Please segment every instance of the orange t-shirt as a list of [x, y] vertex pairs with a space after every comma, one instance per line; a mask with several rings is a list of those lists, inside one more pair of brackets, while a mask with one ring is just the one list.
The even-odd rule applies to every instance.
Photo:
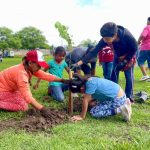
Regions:
[[[5, 70], [0, 72], [0, 92], [12, 92], [19, 91], [24, 99], [25, 99], [27, 103], [30, 103], [35, 100], [32, 95], [30, 88], [29, 81], [29, 79], [32, 75], [27, 73], [23, 65], [24, 64], [18, 64], [20, 65], [13, 66], [9, 68], [5, 69]], [[39, 78], [50, 82], [55, 81], [53, 80], [57, 77], [53, 75], [52, 75], [41, 70], [40, 70], [33, 74], [33, 75]]]

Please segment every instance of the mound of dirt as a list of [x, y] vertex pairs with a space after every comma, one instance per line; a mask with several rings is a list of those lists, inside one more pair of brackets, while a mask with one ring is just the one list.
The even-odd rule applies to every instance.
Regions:
[[29, 132], [34, 132], [43, 131], [47, 131], [45, 130], [53, 127], [59, 124], [62, 124], [70, 121], [70, 119], [69, 115], [65, 112], [60, 110], [52, 109], [48, 109], [48, 115], [46, 116], [42, 116], [44, 115], [40, 112], [33, 110], [35, 109], [30, 109], [27, 113], [25, 117], [20, 120], [10, 119], [12, 120], [2, 121], [0, 123], [0, 131], [7, 130], [8, 128], [12, 128], [16, 130], [16, 131], [21, 130], [25, 130]]
[[[25, 117], [24, 117], [19, 120], [13, 119], [4, 121], [0, 121], [0, 131], [6, 130], [10, 128], [14, 129], [17, 131], [22, 130], [26, 130], [27, 132], [31, 132], [46, 131], [46, 130], [51, 128], [59, 124], [61, 124], [65, 123], [70, 122], [70, 117], [67, 112], [67, 110], [65, 107], [63, 110], [59, 110], [50, 108], [46, 110], [46, 114], [43, 112], [38, 111], [34, 109], [30, 109], [26, 112]], [[81, 112], [82, 106], [82, 98], [78, 97], [75, 97], [73, 101], [73, 112]]]

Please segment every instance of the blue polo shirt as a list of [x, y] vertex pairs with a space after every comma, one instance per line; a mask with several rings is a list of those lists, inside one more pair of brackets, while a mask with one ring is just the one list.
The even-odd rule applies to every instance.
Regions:
[[[118, 31], [117, 36], [118, 34], [119, 41], [115, 41], [112, 43], [113, 45], [115, 57], [114, 59], [116, 59], [121, 56], [126, 55], [125, 59], [128, 61], [134, 56], [138, 49], [138, 45], [136, 40], [130, 32], [125, 28], [121, 26], [116, 26], [118, 27]], [[90, 51], [86, 56], [82, 58], [83, 63], [88, 63], [88, 61], [92, 58], [97, 56], [98, 52], [104, 48], [106, 46], [108, 46], [108, 44], [104, 42], [103, 38], [102, 38], [93, 50], [94, 51]]]
[[117, 97], [118, 95], [118, 94], [120, 87], [118, 84], [106, 79], [95, 77], [90, 77], [86, 83], [85, 86], [85, 93], [93, 96], [92, 97], [92, 98], [100, 101], [108, 101], [108, 100], [110, 101]]

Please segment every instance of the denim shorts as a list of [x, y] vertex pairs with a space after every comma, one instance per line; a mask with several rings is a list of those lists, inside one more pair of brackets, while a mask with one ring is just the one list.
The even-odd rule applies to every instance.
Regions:
[[144, 65], [145, 61], [147, 61], [148, 67], [149, 69], [150, 67], [150, 50], [143, 50], [139, 52], [139, 56], [137, 60], [138, 62], [138, 64], [139, 66]]

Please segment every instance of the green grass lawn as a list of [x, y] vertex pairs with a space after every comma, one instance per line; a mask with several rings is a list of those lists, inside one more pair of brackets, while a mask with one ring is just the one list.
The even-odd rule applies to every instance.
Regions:
[[[133, 113], [132, 117], [131, 122], [127, 123], [122, 120], [121, 116], [115, 116], [102, 119], [94, 119], [88, 114], [85, 120], [80, 122], [74, 123], [68, 123], [56, 126], [52, 129], [50, 129], [50, 134], [43, 133], [39, 133], [31, 134], [23, 130], [18, 132], [12, 129], [5, 131], [0, 132], [0, 150], [112, 150], [133, 150], [131, 149], [140, 150], [150, 150], [150, 100], [144, 104], [140, 104], [136, 103], [132, 105]], [[42, 81], [38, 90], [31, 90], [35, 98], [46, 106], [56, 108], [60, 108], [66, 106], [66, 103], [60, 104], [52, 100], [49, 102], [43, 102], [43, 96], [47, 95], [47, 90], [48, 82]], [[139, 82], [139, 79], [142, 75], [138, 67], [136, 67], [134, 72], [135, 80], [135, 85], [134, 92], [139, 92], [137, 91], [144, 90], [150, 94], [150, 82]], [[24, 112], [6, 112], [0, 111], [0, 119], [1, 121], [10, 119], [14, 118], [19, 119], [24, 116]], [[16, 57], [14, 58], [5, 58], [1, 64], [0, 62], [0, 71], [10, 66], [21, 63], [21, 57]], [[123, 88], [125, 84], [125, 81], [123, 73], [121, 73], [119, 83]], [[102, 72], [101, 68], [97, 65], [97, 75], [102, 77]], [[65, 71], [63, 75], [67, 78], [68, 76]], [[34, 77], [32, 83], [35, 84], [35, 79]], [[46, 57], [47, 60], [51, 58]]]

